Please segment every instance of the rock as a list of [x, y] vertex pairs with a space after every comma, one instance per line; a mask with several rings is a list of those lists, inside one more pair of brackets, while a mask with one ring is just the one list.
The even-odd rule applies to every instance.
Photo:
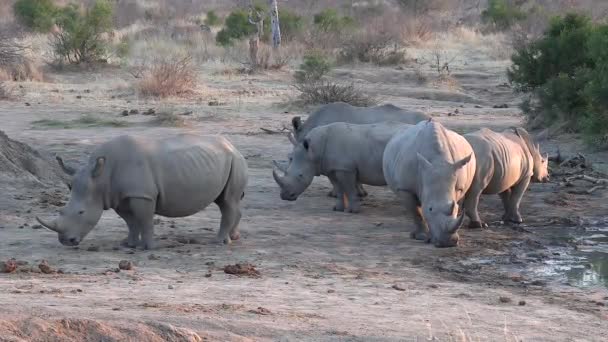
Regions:
[[27, 102], [26, 101], [25, 106], [31, 106], [31, 104]]
[[131, 261], [125, 260], [121, 260], [119, 263], [119, 269], [122, 270], [132, 270], [134, 267], [133, 263]]
[[82, 99], [82, 96], [81, 95], [77, 95], [76, 98], [77, 99]]
[[210, 273], [208, 273], [203, 276], [207, 278], [213, 277], [212, 276], [212, 274]]
[[479, 109], [484, 107], [480, 105], [475, 105], [474, 107]]
[[31, 227], [33, 229], [42, 229], [43, 227], [42, 225], [36, 224]]
[[42, 273], [47, 274], [55, 273], [55, 272], [50, 266], [46, 260], [42, 260], [38, 267]]
[[17, 261], [13, 258], [12, 258], [8, 260], [8, 261], [0, 263], [0, 269], [2, 272], [3, 273], [10, 273], [14, 272], [17, 268]]
[[174, 289], [174, 286], [170, 284], [168, 285], [168, 289]]
[[262, 315], [271, 315], [272, 313], [270, 310], [260, 306], [257, 309], [251, 310], [248, 311], [251, 313]]
[[331, 289], [327, 290], [327, 293], [335, 293], [335, 290]]
[[526, 305], [526, 301], [524, 300], [520, 300], [518, 303], [519, 306], [524, 306]]
[[156, 254], [150, 254], [148, 257], [149, 260], [158, 260], [162, 259], [160, 257], [155, 255]]
[[144, 111], [143, 115], [154, 115], [156, 113], [155, 110], [156, 109], [151, 108], [149, 109], [145, 112]]
[[542, 286], [546, 285], [546, 282], [542, 280], [535, 280], [531, 282], [531, 285], [538, 286]]
[[398, 291], [406, 291], [406, 289], [396, 284], [392, 286], [392, 288]]
[[224, 272], [227, 274], [242, 276], [257, 277], [261, 276], [260, 271], [256, 270], [255, 266], [247, 263], [243, 264], [228, 265], [224, 267]]
[[97, 252], [101, 249], [100, 248], [99, 246], [89, 246], [87, 249], [87, 251], [96, 252]]
[[494, 105], [493, 108], [498, 109], [505, 108], [509, 108], [509, 105], [507, 104], [502, 104], [498, 105]]
[[123, 110], [121, 114], [123, 116], [127, 116], [129, 115], [129, 111], [127, 110]]
[[131, 114], [136, 115], [134, 114], [139, 114], [139, 111], [136, 109], [132, 109], [127, 113]]
[[512, 299], [510, 297], [502, 296], [498, 298], [501, 303], [508, 303], [512, 302]]

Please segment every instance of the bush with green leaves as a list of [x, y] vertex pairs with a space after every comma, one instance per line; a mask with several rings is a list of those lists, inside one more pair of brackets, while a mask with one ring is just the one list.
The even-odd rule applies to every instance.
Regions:
[[[233, 11], [226, 19], [224, 26], [218, 33], [216, 37], [216, 42], [222, 46], [228, 46], [233, 45], [234, 41], [245, 39], [257, 32], [257, 27], [249, 22], [249, 13], [241, 9]], [[288, 10], [279, 10], [279, 21], [282, 39], [286, 41], [292, 40], [303, 31], [304, 25], [302, 17]], [[267, 8], [261, 5], [256, 5], [255, 9], [263, 18], [263, 31], [260, 38], [264, 41], [269, 41], [271, 36], [270, 17]]]
[[49, 32], [55, 23], [56, 16], [59, 9], [55, 5], [52, 0], [18, 0], [14, 3], [13, 10], [15, 16], [22, 24], [31, 29], [41, 32]]
[[96, 0], [90, 7], [83, 11], [76, 5], [72, 4], [61, 9], [57, 18], [57, 23], [61, 30], [54, 35], [53, 45], [54, 53], [61, 62], [65, 61], [76, 64], [84, 62], [97, 62], [105, 57], [107, 50], [107, 45], [102, 37], [103, 33], [109, 32], [112, 28], [112, 21], [113, 9], [111, 3], [107, 0]]
[[484, 22], [494, 25], [497, 29], [502, 30], [508, 29], [508, 28], [518, 21], [525, 19], [526, 15], [523, 11], [516, 7], [516, 5], [507, 0], [489, 0], [488, 8], [482, 12], [482, 18]]
[[340, 33], [349, 28], [353, 28], [355, 26], [355, 22], [353, 18], [348, 16], [341, 16], [338, 11], [332, 8], [328, 8], [319, 13], [314, 16], [313, 22], [316, 28], [322, 31], [327, 32]]
[[221, 20], [213, 10], [211, 10], [207, 12], [205, 20], [204, 19], [204, 24], [211, 27], [220, 25], [221, 24]]
[[218, 33], [216, 37], [216, 42], [222, 46], [228, 46], [233, 45], [234, 41], [243, 39], [255, 33], [257, 29], [256, 26], [249, 22], [249, 16], [247, 12], [241, 9], [239, 9], [230, 13], [225, 20], [224, 26]]
[[594, 139], [599, 136], [605, 136], [608, 132], [608, 25], [593, 24], [588, 17], [578, 14], [567, 14], [566, 16], [553, 18], [548, 28], [540, 39], [518, 49], [512, 57], [513, 65], [508, 71], [508, 77], [517, 90], [532, 94], [532, 100], [526, 102], [523, 109], [532, 125], [549, 125], [566, 122], [572, 130], [585, 133], [587, 137]]
[[331, 63], [322, 54], [315, 52], [306, 54], [303, 58], [303, 62], [295, 72], [294, 77], [296, 83], [310, 83], [320, 81], [322, 77], [326, 75], [330, 71], [332, 67]]

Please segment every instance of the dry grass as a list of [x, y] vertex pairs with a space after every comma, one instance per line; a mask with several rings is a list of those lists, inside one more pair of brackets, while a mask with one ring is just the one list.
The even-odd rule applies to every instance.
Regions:
[[4, 82], [0, 82], [0, 100], [10, 100], [13, 98], [13, 94], [12, 90], [8, 85], [8, 84]]
[[293, 86], [300, 91], [299, 100], [302, 105], [321, 104], [327, 104], [337, 102], [343, 102], [348, 103], [354, 106], [365, 107], [376, 105], [380, 102], [376, 97], [365, 94], [364, 92], [353, 84], [341, 84], [328, 81], [318, 81], [320, 82], [304, 83], [298, 83]]
[[145, 96], [165, 97], [174, 96], [181, 96], [192, 92], [197, 83], [196, 78], [196, 71], [193, 65], [191, 56], [180, 56], [172, 55], [172, 56], [156, 58], [150, 65], [144, 66], [141, 78], [137, 86], [139, 92]]
[[174, 113], [171, 111], [162, 111], [155, 116], [149, 123], [155, 126], [174, 127], [185, 127], [189, 126], [188, 120], [185, 119], [182, 115]]

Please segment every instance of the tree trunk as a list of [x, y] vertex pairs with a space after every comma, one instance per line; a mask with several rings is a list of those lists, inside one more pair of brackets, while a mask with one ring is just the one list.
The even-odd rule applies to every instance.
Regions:
[[281, 38], [279, 18], [277, 0], [269, 0], [270, 12], [271, 19], [272, 37], [273, 48], [278, 48], [281, 43]]
[[259, 41], [259, 37], [256, 33], [255, 35], [252, 35], [249, 41], [249, 49], [250, 61], [253, 69], [256, 69], [258, 66], [258, 60], [257, 56], [258, 56]]

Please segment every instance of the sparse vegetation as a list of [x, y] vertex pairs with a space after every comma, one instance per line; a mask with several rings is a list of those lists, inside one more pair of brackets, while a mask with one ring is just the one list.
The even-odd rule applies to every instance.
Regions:
[[492, 25], [499, 30], [504, 30], [509, 28], [516, 22], [525, 19], [526, 15], [525, 12], [521, 11], [515, 4], [507, 0], [489, 0], [487, 9], [482, 12], [482, 19], [487, 23]]
[[360, 31], [345, 42], [338, 55], [338, 61], [341, 63], [350, 63], [355, 61], [376, 63], [378, 65], [395, 65], [405, 62], [405, 54], [403, 50], [398, 47], [396, 38], [386, 31], [368, 29]]
[[188, 125], [187, 120], [180, 115], [169, 111], [162, 111], [153, 118], [150, 123], [155, 126], [174, 127], [184, 127]]
[[17, 39], [10, 37], [3, 32], [0, 32], [0, 81], [4, 81], [8, 80], [15, 81], [31, 80], [36, 81], [43, 81], [43, 74], [35, 63], [26, 57], [27, 46], [17, 41]]
[[332, 65], [320, 52], [312, 52], [305, 55], [303, 59], [303, 62], [296, 71], [294, 75], [295, 81], [300, 84], [307, 83], [312, 83], [320, 81], [331, 69]]
[[61, 63], [65, 61], [76, 64], [85, 62], [88, 63], [101, 61], [105, 57], [107, 50], [107, 42], [102, 38], [102, 34], [108, 32], [112, 26], [112, 15], [113, 11], [110, 2], [106, 0], [96, 0], [91, 7], [86, 9], [83, 14], [76, 5], [70, 5], [61, 9], [57, 19], [57, 24], [62, 29], [58, 32], [54, 33], [53, 48], [58, 63]]
[[248, 14], [246, 11], [238, 9], [230, 13], [225, 21], [224, 28], [218, 32], [216, 39], [217, 43], [222, 46], [229, 46], [233, 44], [235, 40], [243, 39], [256, 32], [256, 26], [250, 23], [248, 18]]
[[221, 24], [221, 20], [213, 10], [206, 12], [206, 17], [204, 21], [204, 24], [211, 27], [218, 26]]
[[191, 56], [170, 55], [165, 57], [159, 57], [153, 60], [150, 65], [144, 66], [141, 72], [141, 79], [138, 84], [138, 89], [141, 94], [145, 96], [166, 97], [183, 95], [192, 91], [196, 83], [196, 78]]
[[44, 128], [49, 129], [66, 129], [83, 128], [106, 127], [126, 127], [130, 125], [128, 122], [116, 119], [108, 119], [91, 115], [84, 115], [79, 118], [72, 120], [67, 120], [45, 119], [33, 121], [32, 124], [35, 128], [42, 129]]
[[31, 29], [41, 32], [49, 32], [55, 23], [57, 14], [59, 10], [52, 0], [19, 0], [14, 3], [13, 10], [15, 15], [22, 24]]
[[589, 139], [595, 141], [608, 133], [608, 102], [606, 102], [608, 73], [606, 66], [608, 59], [608, 25], [593, 24], [588, 17], [577, 14], [569, 14], [563, 17], [557, 17], [552, 20], [549, 27], [540, 39], [518, 49], [513, 57], [513, 67], [509, 69], [508, 75], [511, 82], [515, 85], [517, 90], [529, 93], [532, 97], [521, 106], [533, 126], [558, 124], [566, 122], [572, 130], [585, 133]]
[[0, 100], [8, 100], [12, 99], [13, 96], [12, 91], [5, 82], [0, 82]]

